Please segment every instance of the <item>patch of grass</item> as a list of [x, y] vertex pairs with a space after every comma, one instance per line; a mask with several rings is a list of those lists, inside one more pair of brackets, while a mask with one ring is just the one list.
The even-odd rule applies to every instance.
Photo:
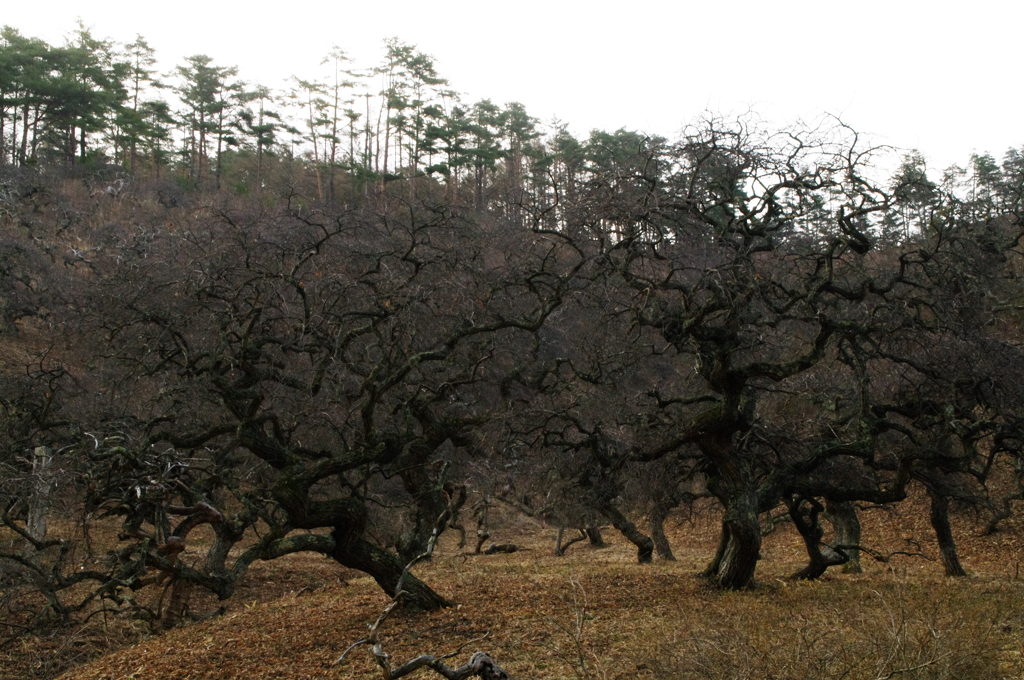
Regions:
[[677, 680], [848, 678], [852, 680], [897, 678], [918, 680], [1019, 678], [1021, 673], [1016, 633], [1020, 628], [1024, 586], [995, 582], [907, 579], [892, 576], [884, 580], [869, 579], [847, 584], [794, 584], [755, 594], [730, 594], [721, 598], [713, 614], [702, 621], [680, 621], [680, 628], [662, 636], [651, 652], [653, 677]]

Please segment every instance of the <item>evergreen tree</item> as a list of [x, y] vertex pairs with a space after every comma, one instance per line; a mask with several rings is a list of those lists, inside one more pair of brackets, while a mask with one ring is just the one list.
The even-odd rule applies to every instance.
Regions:
[[999, 197], [1000, 209], [1006, 212], [1018, 214], [1024, 201], [1024, 150], [1010, 149], [1005, 153], [1002, 165], [1001, 182], [997, 192]]
[[9, 139], [3, 156], [9, 157], [12, 163], [22, 165], [34, 158], [37, 136], [42, 116], [48, 103], [46, 93], [49, 89], [51, 66], [50, 46], [41, 40], [24, 36], [14, 28], [6, 26], [0, 32], [0, 50], [0, 138]]
[[[355, 142], [356, 138], [355, 126], [361, 115], [354, 110], [354, 97], [350, 94], [360, 76], [348, 66], [351, 60], [341, 48], [334, 46], [329, 54], [321, 61], [321, 66], [330, 66], [330, 72], [324, 86], [323, 91], [326, 101], [325, 113], [329, 132], [325, 137], [325, 146], [324, 161], [328, 169], [328, 198], [333, 201], [335, 195], [335, 171], [340, 166], [354, 168], [356, 164]], [[340, 152], [342, 145], [342, 129], [347, 122], [348, 131], [348, 149], [346, 161], [342, 163]]]
[[501, 144], [505, 123], [505, 116], [503, 111], [488, 98], [474, 104], [471, 115], [472, 123], [470, 130], [472, 138], [472, 151], [471, 155], [474, 172], [474, 186], [475, 206], [478, 211], [484, 211], [484, 188], [489, 174], [493, 174], [499, 160], [505, 156], [505, 150]]
[[242, 92], [239, 96], [240, 106], [234, 126], [241, 138], [236, 143], [249, 146], [254, 149], [256, 158], [256, 180], [255, 185], [257, 195], [261, 192], [263, 181], [263, 155], [274, 147], [277, 141], [277, 133], [285, 126], [279, 113], [266, 107], [274, 103], [271, 90], [263, 86], [256, 86], [250, 90]]
[[919, 152], [914, 151], [905, 155], [899, 168], [890, 181], [894, 209], [887, 215], [884, 223], [886, 228], [897, 232], [903, 241], [909, 240], [913, 235], [922, 233], [927, 224], [931, 207], [937, 197], [937, 185], [929, 179], [925, 159]]
[[124, 75], [122, 82], [127, 94], [127, 101], [117, 114], [113, 139], [116, 158], [118, 150], [122, 151], [126, 166], [134, 172], [136, 170], [139, 147], [147, 140], [151, 140], [158, 131], [152, 126], [162, 124], [158, 119], [149, 114], [153, 112], [152, 99], [148, 102], [143, 98], [148, 87], [157, 88], [164, 87], [155, 78], [156, 71], [152, 68], [156, 63], [155, 51], [141, 35], [137, 35], [135, 40], [124, 47], [122, 57], [125, 63]]
[[211, 57], [199, 54], [188, 57], [185, 64], [175, 68], [180, 84], [175, 88], [185, 108], [182, 118], [186, 135], [184, 152], [188, 163], [189, 177], [197, 183], [201, 182], [204, 168], [208, 166], [210, 136], [216, 139], [217, 163], [214, 170], [218, 188], [220, 179], [220, 158], [225, 138], [228, 133], [227, 118], [232, 104], [231, 95], [239, 90], [240, 84], [229, 80], [237, 75], [237, 68], [211, 65]]
[[74, 38], [62, 49], [50, 50], [52, 73], [50, 99], [46, 121], [51, 145], [61, 150], [69, 163], [74, 161], [77, 149], [79, 158], [84, 161], [87, 154], [88, 134], [105, 132], [128, 97], [121, 80], [128, 68], [125, 62], [115, 60], [113, 43], [95, 38], [80, 22]]
[[393, 146], [395, 153], [394, 170], [397, 175], [405, 168], [411, 177], [418, 174], [426, 139], [426, 133], [431, 124], [444, 118], [445, 101], [455, 94], [443, 88], [448, 84], [446, 80], [438, 76], [432, 57], [395, 38], [386, 40], [387, 49], [384, 64], [376, 70], [384, 78], [384, 88], [381, 92], [384, 112], [383, 173], [388, 174], [390, 152]]

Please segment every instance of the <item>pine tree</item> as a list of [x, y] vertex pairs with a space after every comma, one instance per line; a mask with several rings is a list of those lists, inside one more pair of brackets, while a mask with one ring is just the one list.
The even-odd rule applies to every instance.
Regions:
[[217, 164], [214, 171], [218, 188], [220, 180], [220, 156], [223, 150], [224, 139], [228, 132], [227, 119], [233, 103], [231, 96], [239, 90], [240, 84], [229, 80], [237, 75], [237, 67], [222, 67], [211, 65], [212, 59], [205, 55], [194, 55], [186, 59], [186, 64], [175, 68], [180, 83], [175, 89], [185, 107], [182, 118], [186, 133], [186, 157], [188, 161], [189, 177], [197, 183], [201, 182], [204, 168], [208, 163], [210, 137], [215, 136], [217, 144]]

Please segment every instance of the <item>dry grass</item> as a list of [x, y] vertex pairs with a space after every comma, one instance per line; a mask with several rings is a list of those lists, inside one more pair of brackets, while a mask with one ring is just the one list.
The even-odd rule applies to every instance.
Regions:
[[660, 648], [652, 655], [655, 678], [702, 679], [904, 678], [929, 679], [1018, 677], [1016, 634], [1020, 627], [1018, 611], [1024, 599], [1022, 584], [956, 583], [946, 580], [909, 581], [895, 577], [850, 583], [796, 584], [754, 597], [733, 594], [723, 596], [710, 621], [688, 621], [664, 638]]
[[[517, 678], [659, 679], [954, 678], [1016, 678], [1022, 675], [1020, 663], [1024, 582], [1013, 577], [1022, 542], [1017, 530], [980, 539], [968, 517], [960, 521], [964, 563], [976, 576], [958, 580], [945, 579], [937, 562], [899, 556], [888, 564], [868, 563], [865, 575], [832, 574], [819, 583], [794, 583], [782, 578], [804, 562], [796, 536], [787, 526], [767, 538], [756, 590], [737, 593], [717, 593], [694, 575], [713, 552], [717, 526], [713, 515], [675, 528], [672, 536], [679, 562], [638, 566], [632, 546], [608, 531], [609, 549], [595, 550], [576, 544], [563, 559], [551, 556], [554, 529], [519, 522], [499, 538], [533, 548], [512, 555], [461, 556], [448, 536], [434, 562], [420, 566], [416, 572], [460, 606], [431, 614], [399, 613], [384, 625], [384, 644], [396, 663], [423, 653], [442, 654], [465, 646], [452, 663], [463, 663], [475, 649], [486, 650]], [[245, 587], [222, 617], [149, 637], [65, 673], [66, 679], [137, 678], [378, 678], [366, 648], [356, 648], [339, 665], [334, 663], [380, 613], [387, 600], [369, 578], [341, 570], [320, 556], [302, 555], [255, 565]], [[140, 636], [123, 621], [104, 630], [99, 619], [64, 637], [23, 639], [21, 653], [9, 656], [4, 678], [45, 677], [47, 659], [95, 653], [98, 644], [116, 647]], [[934, 554], [923, 509], [910, 502], [896, 516], [882, 511], [865, 513], [865, 542], [884, 550], [905, 549], [907, 538], [919, 541], [926, 554]]]

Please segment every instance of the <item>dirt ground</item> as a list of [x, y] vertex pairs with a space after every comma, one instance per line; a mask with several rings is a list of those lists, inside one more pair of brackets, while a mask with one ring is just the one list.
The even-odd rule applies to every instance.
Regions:
[[[555, 528], [516, 518], [492, 538], [524, 547], [520, 552], [487, 556], [463, 555], [454, 535], [445, 535], [433, 560], [416, 568], [417, 574], [457, 606], [428, 614], [397, 611], [382, 627], [385, 650], [396, 665], [421, 654], [455, 654], [447, 663], [461, 666], [476, 649], [486, 651], [517, 678], [881, 678], [1019, 678], [1024, 587], [1020, 572], [1024, 533], [1018, 519], [996, 534], [983, 538], [971, 517], [960, 517], [955, 526], [963, 564], [972, 575], [965, 579], [945, 579], [924, 504], [910, 501], [897, 512], [880, 509], [863, 512], [864, 543], [881, 552], [923, 552], [925, 557], [896, 556], [886, 563], [864, 559], [865, 574], [850, 575], [832, 571], [818, 583], [792, 582], [784, 577], [802, 567], [805, 557], [795, 531], [788, 524], [766, 537], [755, 590], [736, 593], [718, 593], [696, 576], [713, 554], [719, 525], [713, 512], [672, 520], [668, 529], [678, 561], [636, 565], [635, 549], [609, 527], [604, 534], [610, 546], [599, 550], [578, 542], [561, 558], [553, 556]], [[365, 645], [353, 647], [389, 602], [372, 580], [319, 556], [303, 554], [255, 565], [222, 616], [151, 636], [111, 617], [96, 616], [80, 629], [49, 637], [19, 638], [0, 658], [0, 679], [43, 678], [47, 662], [82, 660], [61, 679], [381, 678]], [[196, 600], [192, 611], [212, 610], [220, 603]], [[431, 677], [426, 669], [411, 677]]]

